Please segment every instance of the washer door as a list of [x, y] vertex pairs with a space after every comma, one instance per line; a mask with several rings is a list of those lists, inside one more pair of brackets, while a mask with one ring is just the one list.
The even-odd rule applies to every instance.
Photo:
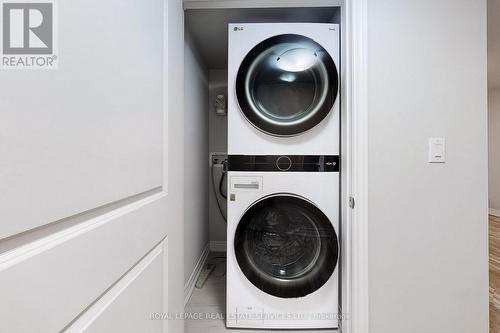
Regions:
[[261, 290], [271, 295], [283, 298], [294, 298], [306, 296], [323, 286], [331, 276], [337, 264], [338, 256], [338, 243], [336, 233], [331, 223], [322, 211], [313, 204], [302, 198], [290, 195], [276, 195], [262, 199], [251, 206], [245, 213], [240, 221], [236, 231], [234, 243], [236, 258], [240, 268], [251, 283]]
[[338, 73], [334, 61], [323, 47], [311, 39], [300, 35], [290, 34], [276, 36], [263, 41], [253, 48], [244, 59], [238, 71], [236, 82], [236, 92], [241, 111], [247, 119], [258, 129], [268, 134], [279, 136], [292, 136], [300, 134], [312, 128], [321, 122], [328, 114], [334, 105], [338, 92]]

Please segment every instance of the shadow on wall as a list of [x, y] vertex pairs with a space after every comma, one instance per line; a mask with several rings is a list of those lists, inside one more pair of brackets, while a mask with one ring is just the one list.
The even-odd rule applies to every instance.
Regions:
[[[216, 96], [222, 94], [227, 96], [227, 70], [210, 70], [209, 73], [209, 137], [209, 151], [213, 153], [227, 153], [227, 116], [221, 116], [216, 114], [215, 105]], [[219, 248], [223, 247], [226, 240], [226, 224], [217, 206], [217, 202], [213, 191], [212, 184], [210, 181], [209, 186], [209, 238], [211, 246]], [[222, 170], [217, 167], [214, 173], [216, 185]], [[211, 177], [210, 164], [209, 166], [209, 176]], [[225, 204], [222, 208], [225, 210]]]
[[489, 138], [489, 203], [490, 213], [500, 216], [500, 87], [496, 88], [489, 89], [489, 110], [488, 114]]

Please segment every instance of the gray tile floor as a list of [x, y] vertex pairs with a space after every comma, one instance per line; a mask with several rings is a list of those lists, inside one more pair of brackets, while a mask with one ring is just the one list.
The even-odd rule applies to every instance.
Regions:
[[[249, 330], [227, 329], [225, 326], [225, 322], [222, 316], [225, 312], [226, 274], [226, 268], [225, 253], [211, 253], [207, 262], [212, 262], [216, 263], [216, 267], [202, 289], [195, 288], [186, 306], [185, 311], [193, 316], [202, 314], [203, 319], [189, 318], [185, 320], [185, 333], [218, 333], [222, 332], [233, 333], [249, 333], [278, 332], [280, 331], [260, 330]], [[311, 330], [303, 331], [294, 330], [282, 331], [295, 333], [304, 332], [311, 333], [315, 332], [328, 333], [337, 333], [337, 330]]]

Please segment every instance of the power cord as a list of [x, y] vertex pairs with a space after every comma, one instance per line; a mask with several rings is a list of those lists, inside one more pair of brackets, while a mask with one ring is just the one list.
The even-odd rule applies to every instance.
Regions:
[[226, 177], [227, 169], [228, 165], [228, 161], [226, 160], [225, 159], [222, 163], [223, 169], [221, 178], [219, 182], [219, 192], [224, 199], [227, 199], [227, 194], [223, 193], [225, 192], [223, 189], [223, 184]]
[[[226, 159], [221, 162], [217, 160], [212, 163], [211, 171], [212, 185], [213, 190], [216, 200], [218, 209], [225, 222], [227, 223], [227, 218], [223, 211], [223, 209], [221, 206], [219, 199], [219, 194], [225, 199], [227, 199], [227, 193], [223, 190], [224, 186], [223, 187], [225, 178], [226, 180], [226, 175], [228, 166], [228, 162], [227, 159]], [[215, 184], [215, 179], [214, 170], [216, 165], [222, 165], [222, 174], [220, 179], [218, 188], [219, 192], [218, 194], [217, 192], [217, 188]]]

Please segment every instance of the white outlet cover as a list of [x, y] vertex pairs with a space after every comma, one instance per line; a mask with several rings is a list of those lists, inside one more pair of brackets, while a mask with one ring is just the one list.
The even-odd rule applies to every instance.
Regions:
[[446, 142], [445, 138], [429, 138], [429, 163], [445, 163], [446, 161]]

